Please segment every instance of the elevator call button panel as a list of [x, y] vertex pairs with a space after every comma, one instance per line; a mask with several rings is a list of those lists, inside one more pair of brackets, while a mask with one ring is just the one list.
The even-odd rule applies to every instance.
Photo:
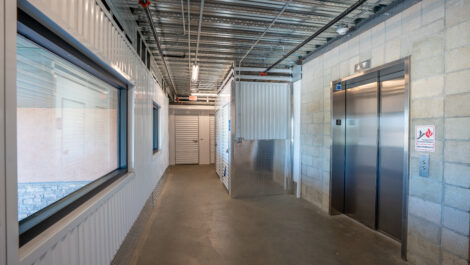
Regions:
[[430, 158], [429, 154], [420, 154], [419, 157], [419, 175], [422, 177], [429, 177], [429, 158]]

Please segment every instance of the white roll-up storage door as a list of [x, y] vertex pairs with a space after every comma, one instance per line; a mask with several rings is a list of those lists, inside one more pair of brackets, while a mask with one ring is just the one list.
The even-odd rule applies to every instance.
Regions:
[[176, 151], [175, 154], [175, 160], [176, 164], [199, 164], [199, 116], [179, 115], [175, 115], [175, 135], [176, 133], [175, 142]]

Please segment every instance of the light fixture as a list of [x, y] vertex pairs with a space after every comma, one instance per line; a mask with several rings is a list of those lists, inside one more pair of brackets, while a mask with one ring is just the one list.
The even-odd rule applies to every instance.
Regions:
[[218, 95], [215, 93], [192, 93], [190, 94], [194, 96], [207, 97], [215, 97]]
[[336, 31], [339, 35], [345, 35], [348, 31], [349, 29], [347, 25], [345, 24], [339, 24], [338, 26], [337, 24]]
[[194, 65], [193, 63], [192, 72], [192, 81], [196, 82], [197, 80], [198, 82], [199, 69], [199, 65], [195, 63]]

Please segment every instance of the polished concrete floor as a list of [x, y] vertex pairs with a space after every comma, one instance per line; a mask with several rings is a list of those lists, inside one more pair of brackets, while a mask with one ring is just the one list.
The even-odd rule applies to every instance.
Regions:
[[235, 264], [240, 265], [285, 265], [316, 264], [320, 265], [337, 264], [406, 264], [401, 261], [399, 244], [343, 216], [328, 216], [305, 201], [297, 199], [290, 195], [279, 195], [248, 199], [231, 199], [211, 166], [177, 166], [171, 168], [158, 202], [151, 215], [132, 257], [131, 264], [190, 265], [194, 264], [209, 265]]

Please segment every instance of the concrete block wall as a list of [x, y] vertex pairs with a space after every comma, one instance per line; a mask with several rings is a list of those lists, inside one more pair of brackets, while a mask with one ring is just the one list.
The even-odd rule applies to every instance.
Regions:
[[418, 176], [418, 160], [419, 152], [414, 151], [414, 133], [410, 133], [410, 157], [408, 243], [408, 258], [411, 264], [468, 264], [469, 253], [470, 171], [470, 0], [424, 0], [366, 31], [337, 47], [303, 65], [301, 116], [301, 157], [302, 197], [327, 212], [329, 207], [330, 154], [331, 143], [330, 128], [331, 99], [330, 82], [353, 74], [353, 64], [371, 58], [372, 68], [411, 55], [410, 92], [410, 131], [414, 132], [415, 125], [436, 125], [436, 151], [430, 154], [430, 175], [426, 178]]
[[38, 211], [77, 190], [91, 182], [89, 181], [68, 181], [66, 182], [45, 182], [23, 183], [18, 183], [18, 220], [21, 220], [30, 215]]

